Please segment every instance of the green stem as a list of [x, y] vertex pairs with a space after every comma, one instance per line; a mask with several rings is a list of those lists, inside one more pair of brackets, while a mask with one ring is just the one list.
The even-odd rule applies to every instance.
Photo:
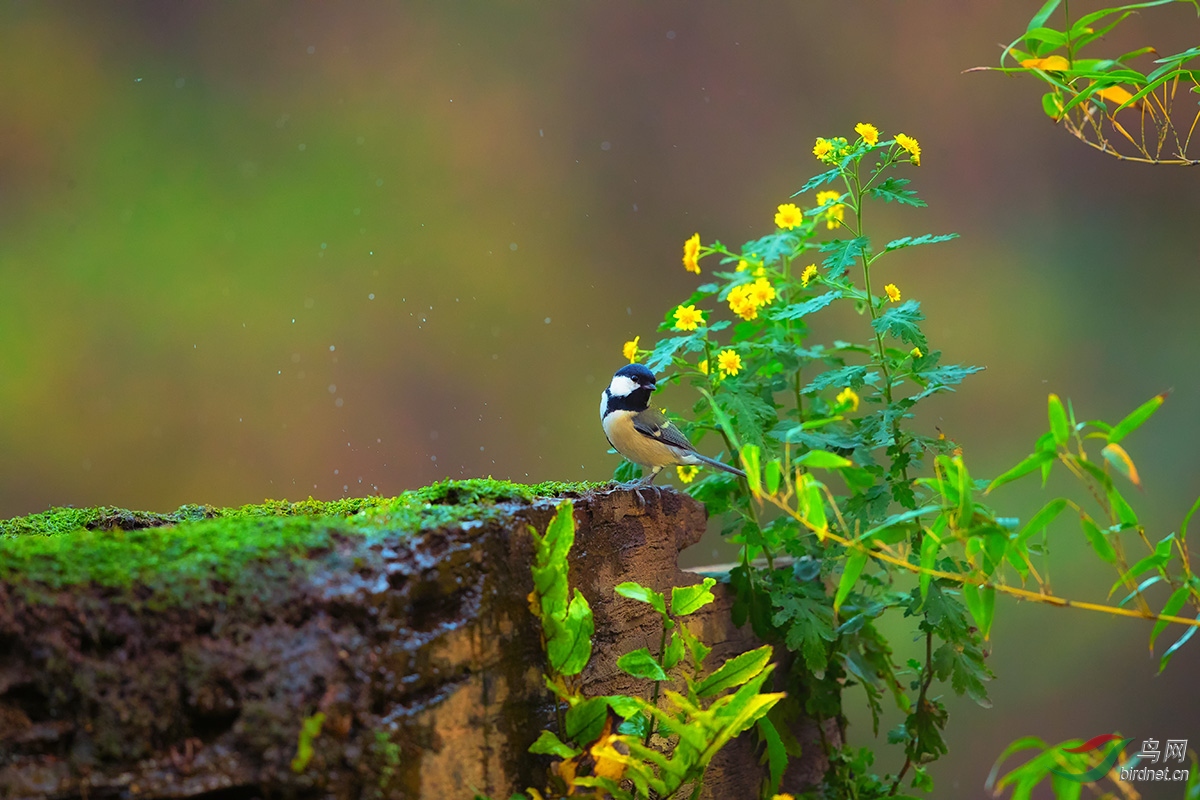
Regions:
[[[932, 665], [932, 643], [933, 631], [929, 629], [926, 633], [926, 658], [916, 707], [918, 714], [926, 701], [926, 696], [934, 675]], [[912, 764], [912, 748], [910, 747], [903, 766], [897, 775], [888, 793], [889, 796], [894, 796], [903, 778]]]
[[[660, 667], [663, 667], [663, 661], [665, 652], [667, 636], [667, 617], [663, 616], [663, 627], [660, 642], [660, 647], [657, 659]], [[655, 726], [655, 718], [649, 714], [648, 727], [643, 741], [644, 746], [649, 747]], [[652, 705], [657, 706], [659, 698], [660, 681], [655, 680], [652, 694]]]

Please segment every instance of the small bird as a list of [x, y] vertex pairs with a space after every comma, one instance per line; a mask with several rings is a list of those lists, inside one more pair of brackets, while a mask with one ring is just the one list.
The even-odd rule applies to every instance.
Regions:
[[698, 453], [682, 432], [670, 422], [662, 411], [650, 406], [650, 396], [656, 388], [655, 375], [644, 365], [634, 363], [619, 369], [602, 395], [600, 406], [602, 425], [609, 443], [625, 458], [650, 470], [649, 474], [641, 479], [640, 484], [651, 484], [661, 469], [666, 466], [705, 464], [745, 478], [743, 471]]

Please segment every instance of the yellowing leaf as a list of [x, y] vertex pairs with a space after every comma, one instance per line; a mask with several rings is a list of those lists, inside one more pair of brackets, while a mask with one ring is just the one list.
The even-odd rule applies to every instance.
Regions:
[[1134, 463], [1126, 451], [1119, 444], [1111, 443], [1103, 448], [1101, 452], [1106, 461], [1137, 487], [1141, 487], [1139, 475]]
[[1044, 58], [1035, 58], [1027, 59], [1021, 62], [1021, 66], [1031, 69], [1039, 69], [1049, 71], [1064, 71], [1070, 69], [1070, 63], [1065, 57], [1058, 55], [1052, 55]]
[[1109, 86], [1095, 92], [1096, 95], [1103, 99], [1117, 104], [1118, 106], [1132, 99], [1133, 95], [1125, 89], [1119, 86]]

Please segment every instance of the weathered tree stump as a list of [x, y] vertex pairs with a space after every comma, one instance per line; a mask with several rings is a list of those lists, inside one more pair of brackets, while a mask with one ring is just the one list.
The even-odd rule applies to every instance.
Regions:
[[[547, 762], [525, 751], [551, 716], [536, 622], [528, 610], [530, 543], [526, 525], [543, 530], [557, 505], [554, 499], [520, 499], [519, 487], [480, 494], [478, 482], [450, 482], [403, 502], [366, 499], [357, 516], [332, 516], [334, 503], [312, 516], [273, 517], [263, 511], [227, 519], [202, 519], [212, 512], [191, 506], [169, 516], [108, 513], [84, 515], [93, 531], [32, 540], [32, 531], [0, 538], [0, 798], [337, 798], [470, 798], [475, 790], [500, 799], [539, 782]], [[632, 579], [660, 590], [698, 581], [675, 564], [680, 550], [698, 541], [707, 521], [702, 505], [672, 490], [595, 490], [576, 495], [577, 536], [571, 580], [591, 602], [596, 622], [595, 652], [584, 678], [589, 694], [646, 693], [647, 686], [615, 669], [617, 655], [640, 646], [658, 647], [659, 620], [646, 606], [613, 595], [615, 584]], [[723, 751], [706, 784], [706, 797], [753, 796], [763, 773], [748, 735]], [[704, 640], [714, 646], [713, 663], [757, 644], [728, 620], [729, 596], [718, 588], [718, 602], [692, 621]], [[793, 768], [789, 784], [818, 781], [824, 766], [814, 745]], [[323, 721], [307, 753], [300, 730], [320, 713]], [[801, 720], [796, 731], [803, 742], [816, 740], [816, 725]], [[129, 571], [103, 560], [129, 547]], [[305, 505], [275, 504], [289, 514], [304, 513]]]

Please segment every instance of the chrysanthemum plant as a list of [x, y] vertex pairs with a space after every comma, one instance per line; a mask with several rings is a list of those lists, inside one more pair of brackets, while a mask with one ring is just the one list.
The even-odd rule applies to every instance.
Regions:
[[[723, 524], [723, 533], [740, 548], [739, 564], [728, 576], [738, 594], [735, 622], [750, 622], [760, 638], [793, 652], [787, 696], [758, 727], [773, 765], [795, 752], [780, 718], [802, 713], [822, 723], [830, 768], [819, 796], [884, 797], [932, 787], [925, 765], [944, 754], [947, 714], [935, 682], [988, 706], [986, 683], [992, 675], [985, 660], [997, 593], [1066, 606], [1043, 579], [1049, 551], [1046, 527], [1068, 509], [1098, 556], [1118, 572], [1110, 597], [1123, 587], [1128, 596], [1116, 604], [1068, 603], [1109, 613], [1156, 619], [1150, 645], [1170, 622], [1189, 626], [1162, 657], [1162, 666], [1195, 631], [1196, 620], [1177, 616], [1186, 603], [1200, 611], [1200, 584], [1187, 562], [1186, 530], [1153, 541], [1120, 491], [1118, 480], [1138, 485], [1137, 469], [1122, 444], [1164, 401], [1156, 396], [1116, 425], [1077, 421], [1071, 404], [1049, 395], [1049, 430], [1020, 464], [990, 482], [971, 479], [959, 447], [936, 431], [924, 430], [914, 415], [923, 399], [952, 388], [981, 368], [948, 363], [923, 332], [921, 304], [898, 289], [899, 251], [952, 240], [956, 234], [924, 234], [875, 243], [865, 225], [871, 203], [925, 206], [899, 172], [920, 164], [919, 142], [903, 133], [884, 141], [875, 126], [860, 122], [856, 139], [818, 139], [812, 152], [826, 168], [792, 196], [796, 200], [816, 191], [814, 203], [779, 205], [774, 231], [735, 250], [693, 235], [684, 245], [684, 268], [702, 275], [701, 260], [715, 257], [719, 265], [687, 300], [668, 311], [652, 351], [628, 341], [625, 356], [645, 363], [664, 380], [690, 385], [698, 398], [690, 419], [677, 420], [696, 442], [714, 437], [747, 473], [747, 480], [682, 466], [677, 475]], [[1085, 484], [1084, 500], [1055, 498], [1026, 522], [1002, 516], [982, 501], [993, 489], [1032, 473], [1046, 477], [1056, 462]], [[904, 753], [896, 773], [873, 774], [873, 751], [848, 747], [842, 691], [861, 686], [876, 733], [887, 696], [905, 716], [886, 738]], [[827, 343], [811, 340], [809, 318], [839, 304], [852, 304], [863, 320], [861, 329]], [[911, 620], [921, 656], [899, 665], [875, 621], [891, 610]], [[1155, 612], [1145, 591], [1157, 583], [1171, 588]], [[634, 478], [638, 468], [626, 462], [616, 471], [618, 479]], [[1149, 554], [1139, 559], [1127, 553], [1143, 545]]]

